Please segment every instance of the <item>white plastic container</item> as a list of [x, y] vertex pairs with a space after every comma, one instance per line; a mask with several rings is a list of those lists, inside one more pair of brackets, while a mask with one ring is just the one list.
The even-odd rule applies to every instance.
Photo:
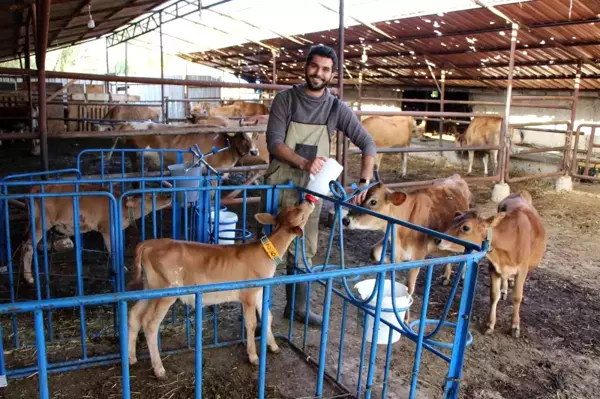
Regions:
[[307, 189], [315, 192], [325, 196], [330, 193], [329, 183], [333, 180], [337, 179], [343, 170], [343, 166], [338, 163], [335, 159], [329, 158], [325, 163], [322, 168], [320, 172], [316, 175], [310, 175], [310, 180], [306, 188]]
[[[219, 227], [216, 239], [217, 244], [226, 245], [235, 244], [235, 231], [238, 220], [238, 216], [234, 212], [228, 211], [219, 211]], [[210, 215], [211, 221], [211, 226], [214, 232], [214, 219], [215, 215], [213, 210]], [[223, 231], [228, 230], [230, 231]]]
[[[393, 311], [392, 284], [392, 280], [385, 280], [384, 285], [382, 304], [381, 320], [386, 320], [392, 325], [400, 328], [400, 324]], [[408, 293], [408, 289], [405, 285], [395, 282], [395, 301], [397, 309], [408, 308], [412, 305], [413, 299]], [[371, 294], [376, 284], [377, 279], [368, 279], [358, 283], [354, 286], [358, 291], [361, 299], [366, 300]], [[380, 321], [377, 343], [379, 345], [388, 343], [389, 335], [389, 327]], [[367, 329], [367, 341], [371, 343], [374, 324], [374, 319], [371, 315], [367, 315], [365, 328]], [[377, 292], [368, 304], [372, 307], [371, 311], [375, 312], [377, 301]], [[392, 343], [397, 342], [402, 335], [393, 329], [392, 338]], [[406, 311], [401, 311], [398, 316], [403, 319]]]

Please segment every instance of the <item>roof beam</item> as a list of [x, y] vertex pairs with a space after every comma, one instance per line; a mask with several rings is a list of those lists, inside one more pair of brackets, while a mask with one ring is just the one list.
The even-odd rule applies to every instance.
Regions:
[[[108, 13], [116, 11], [126, 10], [132, 8], [144, 7], [152, 5], [156, 6], [161, 2], [158, 0], [147, 0], [145, 1], [140, 1], [136, 3], [131, 4], [127, 4], [119, 6], [113, 6], [102, 8], [95, 8], [91, 11], [95, 14], [99, 14]], [[65, 17], [58, 16], [51, 18], [50, 22], [55, 22], [62, 21]], [[76, 17], [83, 17], [87, 15], [87, 12], [84, 11], [79, 13]]]
[[[102, 21], [98, 23], [94, 29], [96, 29], [101, 25], [112, 22], [111, 18], [115, 15], [121, 11], [119, 10], [115, 10], [110, 13], [104, 17]], [[84, 32], [81, 36], [76, 39], [75, 42], [78, 42], [84, 38], [88, 33], [89, 32]], [[135, 0], [129, 0], [127, 1], [128, 5], [134, 4]], [[138, 17], [135, 16], [130, 19], [132, 20]], [[150, 6], [149, 9], [153, 8], [155, 6]]]
[[90, 4], [90, 0], [81, 0], [77, 5], [74, 10], [60, 27], [52, 30], [57, 32], [49, 39], [49, 43], [51, 44], [55, 41], [62, 31], [62, 30], [66, 28], [70, 25], [74, 18], [76, 18], [79, 14], [83, 13], [84, 8], [89, 4]]
[[[187, 0], [181, 0], [160, 10], [157, 10], [147, 17], [143, 19], [130, 24], [122, 29], [107, 36], [107, 43], [108, 47], [112, 47], [160, 28], [161, 22], [160, 13], [166, 14], [162, 18], [163, 25], [169, 22], [179, 19], [197, 12], [201, 9], [208, 9], [232, 0], [218, 0], [206, 6], [195, 7], [190, 11], [184, 12], [180, 11], [180, 5], [183, 7], [193, 5]], [[197, 1], [201, 4], [200, 0]]]

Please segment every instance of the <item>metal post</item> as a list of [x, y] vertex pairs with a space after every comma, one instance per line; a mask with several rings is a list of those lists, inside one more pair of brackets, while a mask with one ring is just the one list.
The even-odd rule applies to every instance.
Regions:
[[272, 70], [272, 83], [275, 84], [277, 83], [277, 71], [276, 67], [277, 61], [277, 54], [274, 52], [272, 52], [273, 69]]
[[[159, 15], [160, 27], [159, 25], [160, 45], [160, 59], [161, 79], [164, 79], [164, 61], [163, 42], [162, 19], [162, 11]], [[161, 93], [162, 115], [162, 122], [165, 123], [165, 113], [166, 113], [164, 100], [165, 94], [165, 89], [164, 84], [161, 84]]]
[[[128, 76], [128, 43], [126, 40], [125, 45], [125, 76]], [[127, 104], [128, 100], [128, 83], [126, 83], [125, 85], [125, 89], [126, 99], [125, 101]]]
[[39, 107], [38, 123], [40, 132], [40, 143], [42, 166], [46, 172], [49, 168], [48, 160], [47, 125], [46, 92], [46, 76], [45, 65], [48, 40], [48, 34], [50, 14], [50, 0], [38, 0], [38, 16], [37, 21], [38, 25], [37, 30], [37, 44], [36, 59], [38, 70], [38, 85]]
[[[577, 67], [574, 85], [573, 101], [571, 105], [571, 110], [570, 125], [567, 134], [565, 138], [565, 146], [563, 164], [563, 168], [566, 177], [570, 172], [571, 168], [569, 164], [571, 153], [572, 140], [573, 134], [576, 130], [575, 125], [576, 112], [579, 99], [579, 93], [582, 67], [582, 63], [583, 62], [579, 61]], [[574, 166], [577, 162], [577, 148], [574, 148], [573, 153], [574, 154], [573, 158]], [[590, 145], [594, 143], [591, 141]]]
[[358, 110], [361, 111], [362, 109], [362, 83], [363, 79], [362, 66], [360, 72], [359, 70], [358, 87]]
[[505, 184], [506, 166], [509, 157], [510, 139], [510, 124], [509, 120], [512, 96], [512, 86], [514, 67], [517, 36], [519, 25], [512, 23], [511, 42], [508, 77], [505, 109], [502, 133], [503, 133], [502, 139], [500, 143], [500, 151], [498, 163], [500, 178], [500, 184]]
[[[345, 40], [344, 35], [344, 0], [339, 0], [339, 17], [338, 40], [338, 97], [340, 101], [343, 101], [344, 62], [344, 44]], [[344, 167], [341, 179], [341, 184], [345, 187], [347, 178], [347, 154], [348, 144], [347, 139], [343, 132], [339, 131], [338, 130], [336, 155], [337, 161], [341, 163]]]
[[[28, 18], [26, 29], [25, 44], [25, 69], [29, 70], [31, 68], [30, 57], [31, 57], [30, 50], [30, 25], [32, 21], [32, 11], [30, 11]], [[30, 132], [34, 132], [33, 125], [33, 99], [31, 83], [31, 76], [27, 74], [24, 77], [28, 94], [28, 98], [29, 110], [30, 117], [29, 124]]]
[[[440, 83], [441, 81], [440, 103], [440, 112], [444, 112], [444, 108], [445, 88], [445, 70], [443, 70], [442, 69]], [[440, 133], [439, 142], [439, 146], [443, 146], [443, 141], [444, 123], [444, 119], [445, 118], [441, 117], [439, 123], [439, 135]]]
[[[106, 72], [107, 76], [110, 72], [109, 65], [109, 54], [108, 37], [105, 42], [106, 63]], [[107, 80], [105, 83], [105, 91], [108, 95], [110, 92], [110, 84]]]

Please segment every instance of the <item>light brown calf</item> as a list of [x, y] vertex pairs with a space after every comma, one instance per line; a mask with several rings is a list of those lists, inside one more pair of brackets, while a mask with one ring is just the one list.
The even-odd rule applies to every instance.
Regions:
[[[365, 208], [379, 213], [438, 231], [444, 231], [451, 223], [456, 213], [468, 210], [471, 199], [471, 194], [467, 184], [459, 175], [455, 174], [449, 178], [439, 179], [430, 187], [418, 189], [408, 193], [400, 191], [393, 192], [380, 183], [369, 190], [366, 197], [361, 206]], [[421, 260], [428, 254], [437, 254], [438, 250], [434, 243], [434, 239], [415, 230], [400, 226], [396, 226], [395, 231], [395, 262]], [[385, 231], [387, 227], [387, 222], [379, 218], [352, 210], [344, 220], [344, 225], [349, 229], [381, 230]], [[409, 294], [413, 295], [419, 268], [409, 270], [408, 279], [408, 286]], [[373, 249], [373, 256], [376, 261], [380, 259], [383, 243], [379, 243]], [[450, 265], [446, 265], [445, 281], [449, 282], [451, 270]]]
[[[541, 220], [536, 210], [528, 202], [528, 193], [521, 196], [517, 194], [505, 201], [508, 209], [486, 219], [481, 217], [474, 211], [469, 211], [457, 217], [446, 231], [447, 234], [478, 244], [485, 240], [488, 229], [492, 229], [491, 245], [487, 257], [490, 262], [490, 301], [491, 305], [489, 315], [486, 334], [493, 333], [496, 322], [496, 308], [501, 295], [501, 282], [515, 276], [515, 286], [513, 292], [513, 312], [511, 332], [517, 339], [520, 335], [520, 306], [523, 296], [523, 290], [528, 272], [534, 268], [540, 263], [546, 248], [547, 236]], [[438, 245], [440, 249], [458, 252], [462, 252], [463, 248], [459, 245], [441, 239]]]
[[[142, 266], [145, 273], [143, 284], [144, 289], [155, 289], [258, 279], [274, 277], [276, 265], [263, 247], [260, 241], [233, 245], [215, 245], [166, 239], [144, 241], [137, 245], [135, 263], [135, 279], [129, 286], [140, 286], [142, 282]], [[139, 330], [143, 327], [150, 354], [152, 364], [156, 378], [163, 379], [166, 375], [157, 346], [158, 329], [169, 308], [178, 298], [187, 305], [195, 306], [194, 295], [138, 301], [131, 310], [129, 316], [129, 356], [130, 364], [136, 364], [136, 343]], [[263, 212], [254, 216], [261, 224], [277, 226], [268, 238], [281, 256], [285, 254], [292, 241], [298, 236], [302, 237], [302, 230], [314, 208], [312, 203], [306, 200], [297, 205], [284, 207], [276, 217]], [[259, 361], [255, 344], [256, 312], [262, 318], [262, 296], [263, 288], [259, 287], [245, 289], [206, 293], [202, 297], [202, 306], [206, 306], [234, 301], [242, 303], [246, 329], [248, 357], [251, 363], [257, 365]], [[280, 352], [271, 330], [271, 311], [267, 316], [267, 336], [269, 349], [275, 353]]]
[[265, 115], [269, 115], [269, 108], [263, 104], [238, 100], [229, 105], [219, 106], [213, 106], [209, 103], [202, 103], [198, 104], [192, 108], [191, 113], [192, 116], [221, 116], [225, 117], [242, 116]]
[[[54, 227], [59, 233], [68, 237], [74, 235], [73, 210], [73, 196], [44, 198], [44, 218], [45, 226], [42, 227], [41, 198], [34, 199], [35, 235], [36, 241], [35, 246], [36, 248], [46, 232]], [[80, 234], [96, 230], [102, 234], [107, 251], [111, 254], [110, 227], [110, 199], [105, 196], [100, 195], [96, 196], [79, 196], [79, 218]], [[145, 194], [144, 209], [142, 216], [142, 198], [138, 195], [127, 199], [122, 202], [122, 228], [126, 228], [134, 221], [152, 212], [152, 194]], [[29, 284], [34, 282], [31, 271], [33, 250], [31, 230], [32, 223], [30, 219], [22, 250], [22, 261], [25, 279]], [[75, 193], [75, 185], [57, 185], [45, 185], [44, 193]], [[156, 210], [162, 209], [171, 204], [171, 195], [156, 195]], [[109, 192], [101, 186], [88, 184], [79, 184], [79, 192]], [[31, 189], [29, 193], [36, 194], [42, 190], [37, 186]], [[113, 194], [118, 200], [118, 193]], [[29, 201], [26, 202], [29, 207]]]

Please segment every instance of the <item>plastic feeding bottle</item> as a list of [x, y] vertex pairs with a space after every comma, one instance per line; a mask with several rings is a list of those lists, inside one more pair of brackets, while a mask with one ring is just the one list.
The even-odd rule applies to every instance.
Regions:
[[328, 158], [320, 171], [317, 175], [309, 175], [310, 180], [306, 187], [306, 189], [310, 190], [325, 196], [329, 194], [330, 191], [329, 184], [332, 180], [336, 180], [339, 176], [343, 170], [343, 166], [339, 164], [336, 160], [332, 158]]

